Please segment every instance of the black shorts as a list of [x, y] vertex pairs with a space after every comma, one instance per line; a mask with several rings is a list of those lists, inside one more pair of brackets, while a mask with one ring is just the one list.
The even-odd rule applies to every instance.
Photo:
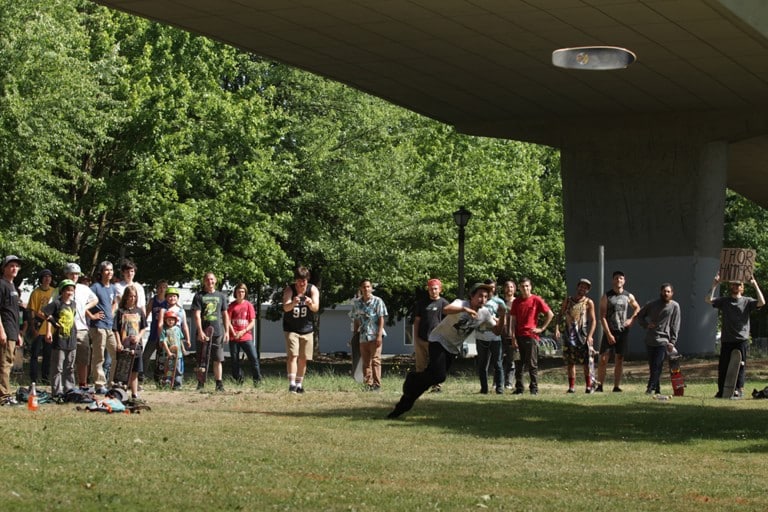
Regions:
[[616, 341], [614, 345], [609, 344], [606, 334], [604, 332], [599, 351], [601, 355], [607, 352], [612, 352], [620, 356], [624, 357], [628, 354], [629, 344], [628, 337], [629, 333], [628, 329], [620, 332], [615, 331], [611, 331]]

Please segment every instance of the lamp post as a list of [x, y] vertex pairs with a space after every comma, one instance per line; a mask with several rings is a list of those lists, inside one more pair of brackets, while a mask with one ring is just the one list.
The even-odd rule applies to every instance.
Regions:
[[465, 282], [464, 273], [464, 252], [465, 228], [472, 215], [473, 214], [462, 206], [453, 213], [454, 222], [459, 227], [458, 252], [458, 299], [464, 299]]

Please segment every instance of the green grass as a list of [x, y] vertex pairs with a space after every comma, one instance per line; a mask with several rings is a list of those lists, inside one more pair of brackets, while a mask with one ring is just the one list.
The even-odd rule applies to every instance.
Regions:
[[[382, 393], [366, 393], [342, 372], [327, 370], [309, 376], [305, 395], [291, 395], [283, 378], [269, 376], [259, 389], [227, 383], [225, 394], [203, 394], [193, 391], [191, 382], [181, 392], [146, 391], [145, 397], [153, 409], [134, 416], [77, 412], [72, 405], [44, 405], [35, 413], [20, 407], [0, 407], [0, 429], [5, 433], [0, 468], [4, 483], [0, 501], [3, 510], [466, 510], [661, 511], [768, 510], [768, 495], [765, 491], [767, 400], [715, 401], [712, 382], [690, 384], [684, 397], [658, 403], [643, 394], [644, 383], [630, 380], [622, 394], [566, 395], [562, 372], [545, 377], [539, 397], [480, 395], [474, 376], [450, 377], [442, 394], [426, 394], [402, 420], [383, 420], [398, 398], [402, 377], [386, 376]], [[749, 390], [768, 384], [750, 379]]]

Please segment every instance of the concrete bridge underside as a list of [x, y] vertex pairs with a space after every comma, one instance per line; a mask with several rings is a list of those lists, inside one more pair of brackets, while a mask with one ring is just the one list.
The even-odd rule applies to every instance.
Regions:
[[[334, 79], [451, 125], [464, 133], [522, 140], [559, 147], [562, 154], [568, 288], [582, 275], [609, 283], [611, 270], [620, 268], [628, 274], [628, 286], [641, 303], [656, 297], [660, 282], [673, 282], [683, 315], [681, 350], [686, 353], [711, 353], [717, 317], [703, 299], [717, 267], [722, 240], [725, 187], [729, 187], [763, 206], [768, 206], [768, 174], [762, 165], [768, 158], [768, 2], [732, 0], [357, 0], [98, 0], [102, 4], [199, 33], [252, 52]], [[550, 64], [554, 49], [589, 45], [616, 45], [635, 51], [639, 60], [625, 70], [606, 72], [558, 69]], [[607, 276], [597, 276], [597, 246], [605, 246]]]

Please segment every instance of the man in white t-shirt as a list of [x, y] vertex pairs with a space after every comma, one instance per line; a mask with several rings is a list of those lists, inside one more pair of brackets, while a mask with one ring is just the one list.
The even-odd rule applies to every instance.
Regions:
[[393, 411], [389, 413], [388, 418], [396, 418], [411, 409], [416, 400], [426, 391], [432, 387], [445, 381], [452, 362], [460, 353], [464, 341], [478, 328], [490, 329], [496, 325], [497, 319], [488, 308], [483, 307], [493, 292], [493, 286], [482, 283], [475, 283], [471, 289], [469, 301], [457, 299], [443, 308], [444, 318], [429, 334], [429, 364], [424, 372], [409, 372], [403, 386], [403, 395]]
[[144, 288], [140, 283], [134, 281], [137, 269], [136, 264], [129, 259], [123, 261], [121, 268], [121, 274], [122, 280], [118, 283], [115, 284], [118, 296], [118, 301], [120, 301], [124, 290], [127, 286], [133, 285], [137, 292], [137, 307], [144, 311], [146, 308], [146, 296]]

